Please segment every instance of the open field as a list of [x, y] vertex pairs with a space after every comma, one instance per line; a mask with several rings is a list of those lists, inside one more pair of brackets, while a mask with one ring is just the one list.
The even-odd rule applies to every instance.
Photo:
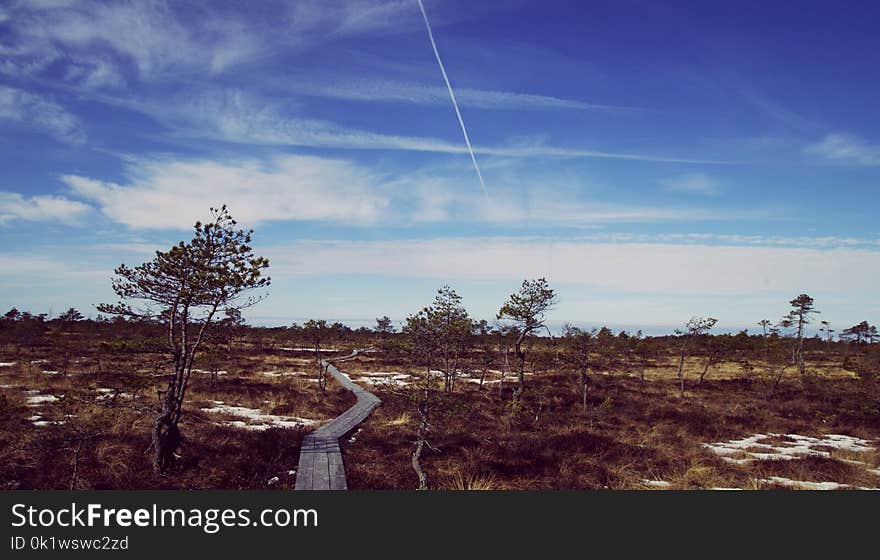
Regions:
[[4, 489], [53, 488], [224, 488], [228, 489], [293, 488], [300, 441], [305, 433], [348, 408], [355, 398], [331, 381], [322, 395], [315, 380], [318, 371], [313, 359], [298, 352], [265, 352], [224, 360], [222, 368], [194, 370], [182, 423], [184, 440], [174, 472], [168, 476], [153, 475], [149, 460], [150, 431], [166, 356], [155, 352], [99, 348], [99, 339], [84, 335], [67, 335], [62, 347], [76, 352], [59, 354], [60, 346], [44, 345], [0, 353], [0, 478]]
[[[840, 343], [830, 345], [811, 341], [806, 379], [790, 368], [776, 387], [758, 350], [750, 362], [746, 345], [705, 366], [707, 358], [695, 354], [685, 362], [686, 397], [680, 398], [674, 339], [655, 339], [650, 358], [636, 361], [620, 347], [612, 360], [598, 360], [588, 373], [585, 398], [578, 373], [567, 366], [565, 341], [535, 338], [526, 372], [523, 399], [516, 405], [511, 397], [518, 379], [496, 354], [491, 340], [476, 341], [465, 364], [472, 364], [437, 405], [421, 460], [431, 489], [663, 489], [880, 488], [880, 415], [876, 387], [850, 367], [863, 349]], [[180, 428], [184, 439], [172, 471], [154, 475], [149, 460], [150, 432], [168, 360], [157, 332], [133, 325], [81, 324], [73, 332], [53, 326], [31, 340], [0, 344], [0, 485], [6, 489], [53, 488], [155, 488], [290, 489], [294, 487], [300, 442], [304, 435], [352, 406], [355, 397], [330, 380], [324, 393], [319, 390], [313, 350], [286, 329], [246, 329], [232, 342], [211, 341], [197, 359]], [[339, 366], [355, 381], [381, 397], [383, 403], [360, 427], [340, 440], [350, 489], [413, 489], [418, 483], [410, 459], [419, 422], [411, 391], [426, 375], [398, 348], [399, 336]], [[374, 334], [350, 331], [325, 344], [325, 349], [342, 353], [376, 343]]]

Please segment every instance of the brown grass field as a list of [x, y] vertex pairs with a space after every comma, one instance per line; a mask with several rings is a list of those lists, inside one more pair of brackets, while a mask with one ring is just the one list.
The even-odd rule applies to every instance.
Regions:
[[[810, 377], [801, 380], [791, 368], [771, 397], [772, 381], [762, 374], [762, 360], [752, 359], [753, 370], [744, 370], [740, 354], [711, 366], [702, 384], [697, 382], [706, 360], [698, 355], [686, 361], [687, 396], [679, 398], [674, 346], [658, 341], [658, 351], [642, 370], [619, 363], [590, 372], [586, 408], [582, 406], [578, 377], [555, 361], [549, 341], [537, 339], [525, 391], [521, 405], [512, 406], [513, 379], [492, 368], [481, 387], [477, 378], [460, 379], [431, 424], [430, 444], [421, 458], [432, 489], [699, 489], [880, 488], [880, 412], [875, 385], [848, 368], [846, 345], [817, 346], [808, 355]], [[253, 329], [236, 341], [232, 352], [215, 343], [198, 359], [181, 426], [184, 441], [173, 469], [163, 476], [152, 473], [148, 448], [157, 392], [168, 362], [159, 342], [106, 325], [73, 333], [51, 329], [27, 344], [0, 344], [0, 488], [11, 489], [293, 489], [302, 435], [354, 404], [354, 397], [331, 381], [323, 395], [318, 388], [313, 353], [290, 349], [305, 345], [285, 339], [283, 331]], [[383, 404], [355, 431], [341, 439], [349, 486], [353, 489], [415, 489], [418, 483], [410, 461], [418, 418], [413, 402], [402, 390], [422, 372], [400, 355], [378, 351], [341, 364], [341, 369], [382, 399]], [[362, 336], [332, 342], [341, 353], [373, 343]]]

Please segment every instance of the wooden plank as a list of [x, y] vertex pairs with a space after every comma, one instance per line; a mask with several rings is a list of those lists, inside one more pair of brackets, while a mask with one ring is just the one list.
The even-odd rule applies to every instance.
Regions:
[[[381, 403], [380, 399], [355, 383], [328, 360], [322, 360], [328, 371], [341, 385], [355, 394], [358, 401], [341, 415], [308, 435], [302, 440], [295, 490], [347, 490], [347, 483], [338, 439], [355, 428], [359, 424]], [[333, 360], [337, 362], [355, 358], [359, 352], [355, 350], [352, 354]]]
[[312, 489], [315, 490], [330, 490], [329, 461], [329, 455], [331, 454], [326, 451], [322, 451], [315, 454], [313, 470]]
[[303, 445], [301, 449], [295, 486], [295, 490], [308, 490], [312, 488], [313, 480], [314, 447], [312, 438], [308, 436], [303, 440]]
[[329, 455], [330, 490], [347, 490], [347, 483], [341, 453], [337, 452]]

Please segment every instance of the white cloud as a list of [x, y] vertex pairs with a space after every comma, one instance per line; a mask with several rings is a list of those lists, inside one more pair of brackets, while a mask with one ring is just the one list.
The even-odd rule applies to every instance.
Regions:
[[869, 167], [880, 166], [880, 144], [873, 144], [853, 135], [838, 133], [827, 135], [824, 139], [810, 146], [806, 150], [808, 154], [816, 155], [828, 160], [843, 164]]
[[0, 120], [17, 122], [49, 134], [59, 140], [72, 144], [82, 143], [86, 137], [81, 120], [58, 104], [41, 96], [17, 89], [0, 85]]
[[708, 196], [720, 194], [722, 189], [720, 182], [707, 174], [703, 173], [688, 173], [677, 176], [660, 181], [668, 191]]
[[135, 160], [130, 164], [126, 184], [111, 183], [74, 175], [60, 177], [76, 195], [96, 203], [103, 213], [115, 221], [135, 228], [178, 229], [189, 228], [197, 217], [205, 217], [209, 207], [226, 203], [235, 217], [244, 224], [252, 225], [260, 222], [286, 220], [337, 221], [356, 224], [373, 223], [389, 202], [382, 190], [380, 177], [349, 162], [316, 157], [287, 155], [265, 162], [246, 160], [235, 162], [157, 160], [153, 161]]
[[4, 225], [16, 220], [44, 222], [58, 222], [69, 225], [76, 224], [91, 207], [83, 203], [58, 196], [42, 195], [26, 197], [18, 193], [0, 191], [0, 225]]
[[74, 195], [96, 204], [112, 220], [137, 228], [187, 228], [196, 217], [204, 217], [208, 206], [227, 203], [241, 221], [251, 224], [268, 221], [325, 221], [366, 226], [379, 223], [406, 226], [421, 223], [475, 223], [546, 229], [572, 228], [591, 229], [611, 223], [723, 221], [764, 216], [760, 211], [731, 211], [723, 209], [638, 206], [584, 199], [582, 186], [561, 185], [552, 179], [518, 177], [515, 172], [499, 175], [489, 198], [482, 196], [473, 177], [460, 167], [431, 167], [403, 172], [390, 173], [346, 160], [288, 154], [265, 160], [245, 159], [234, 161], [126, 158], [126, 180], [116, 183], [85, 176], [69, 174], [60, 177]]
[[[396, 150], [467, 155], [466, 145], [436, 138], [387, 134], [352, 128], [324, 120], [290, 116], [279, 101], [260, 99], [237, 90], [221, 90], [199, 94], [191, 92], [174, 100], [160, 103], [108, 97], [101, 97], [101, 101], [122, 106], [149, 115], [181, 136], [244, 144], [322, 147], [351, 149]], [[474, 152], [483, 155], [516, 158], [557, 158], [564, 159], [595, 158], [672, 163], [723, 164], [725, 161], [643, 154], [634, 154], [549, 146], [540, 141], [499, 146], [474, 146]]]
[[[448, 92], [444, 87], [413, 83], [370, 80], [354, 81], [347, 79], [322, 83], [311, 83], [300, 80], [286, 84], [287, 88], [296, 93], [313, 96], [355, 101], [378, 102], [396, 102], [445, 106], [451, 104]], [[456, 88], [455, 92], [457, 100], [461, 106], [485, 109], [556, 109], [625, 111], [633, 108], [596, 104], [550, 96], [513, 92], [460, 88]]]
[[350, 36], [376, 32], [394, 31], [404, 32], [418, 23], [417, 14], [409, 0], [301, 0], [290, 5], [291, 18], [294, 30], [301, 33], [320, 33], [324, 35]]
[[300, 241], [284, 247], [266, 248], [263, 252], [272, 259], [275, 275], [323, 275], [351, 273], [409, 278], [427, 278], [454, 281], [516, 281], [526, 277], [547, 276], [553, 283], [571, 284], [618, 293], [682, 296], [753, 295], [764, 293], [850, 293], [852, 297], [873, 293], [877, 276], [880, 272], [880, 252], [860, 249], [819, 249], [644, 243], [612, 243], [526, 238], [463, 238], [448, 239], [383, 241]]
[[97, 69], [115, 78], [109, 83], [100, 76], [78, 81], [76, 72], [65, 73], [69, 81], [85, 88], [116, 86], [116, 78], [131, 74], [144, 81], [157, 81], [182, 74], [209, 75], [225, 71], [242, 63], [275, 54], [281, 51], [290, 54], [340, 36], [351, 36], [390, 31], [403, 32], [416, 21], [412, 5], [407, 0], [333, 0], [261, 3], [261, 9], [215, 3], [171, 3], [160, 0], [148, 0], [127, 2], [92, 0], [15, 2], [1, 17], [15, 18], [17, 23], [11, 34], [13, 48], [7, 50], [0, 71], [20, 76], [38, 74], [54, 63], [66, 69], [89, 65], [97, 56], [114, 68]]

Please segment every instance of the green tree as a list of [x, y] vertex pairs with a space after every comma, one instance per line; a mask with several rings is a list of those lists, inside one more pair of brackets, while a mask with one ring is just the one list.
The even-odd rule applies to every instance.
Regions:
[[577, 375], [582, 408], [582, 413], [586, 414], [587, 408], [587, 397], [589, 381], [589, 376], [593, 363], [591, 356], [595, 344], [596, 330], [586, 331], [577, 327], [566, 325], [563, 332], [563, 341], [566, 347], [563, 356], [568, 365]]
[[327, 369], [321, 358], [321, 344], [329, 338], [334, 330], [333, 326], [323, 319], [318, 320], [314, 319], [310, 319], [304, 323], [302, 329], [306, 339], [310, 341], [314, 348], [315, 359], [315, 363], [318, 369], [318, 380], [319, 388], [323, 394], [326, 390], [327, 378]]
[[466, 354], [466, 347], [471, 340], [470, 336], [473, 328], [473, 323], [462, 304], [462, 299], [450, 286], [443, 286], [438, 292], [431, 306], [425, 308], [407, 320], [406, 333], [423, 348], [423, 353], [431, 348], [430, 356], [423, 357], [433, 364], [433, 368], [442, 372], [445, 392], [452, 392]]
[[[418, 477], [420, 490], [428, 489], [427, 476], [421, 464], [421, 456], [425, 447], [432, 447], [429, 441], [436, 418], [454, 387], [453, 383], [460, 363], [464, 356], [464, 348], [472, 329], [472, 322], [461, 304], [461, 297], [447, 285], [438, 291], [432, 305], [408, 317], [402, 331], [407, 340], [413, 365], [423, 368], [424, 373], [418, 383], [397, 393], [405, 394], [415, 405], [419, 418], [419, 425], [412, 455], [412, 466]], [[437, 387], [438, 380], [434, 372], [441, 371], [444, 379], [444, 389], [441, 393]]]
[[387, 315], [376, 319], [376, 326], [373, 331], [379, 335], [379, 345], [383, 352], [387, 352], [387, 342], [389, 338], [396, 330], [391, 319]]
[[76, 323], [85, 319], [85, 318], [79, 311], [72, 307], [71, 307], [60, 315], [59, 314], [58, 321], [66, 327], [68, 331], [72, 331]]
[[784, 321], [796, 329], [796, 344], [794, 354], [794, 359], [798, 366], [799, 375], [803, 377], [806, 371], [804, 353], [804, 343], [803, 345], [805, 327], [811, 322], [811, 316], [820, 312], [814, 308], [814, 302], [813, 298], [806, 294], [801, 294], [790, 301], [791, 309], [784, 319]]
[[681, 338], [680, 355], [678, 370], [678, 377], [680, 384], [680, 397], [684, 399], [685, 393], [684, 365], [694, 338], [709, 332], [713, 326], [718, 322], [716, 318], [693, 317], [686, 323], [684, 331], [676, 329], [675, 334]]
[[[196, 221], [194, 238], [189, 242], [181, 242], [165, 252], [158, 251], [153, 259], [134, 268], [122, 264], [115, 271], [112, 287], [120, 300], [117, 304], [99, 304], [99, 312], [143, 320], [159, 320], [167, 331], [167, 345], [173, 360], [173, 372], [168, 375], [168, 386], [160, 395], [159, 409], [153, 427], [152, 442], [154, 471], [163, 472], [170, 466], [181, 439], [179, 427], [186, 391], [198, 349], [217, 314], [231, 308], [241, 309], [257, 303], [262, 297], [243, 297], [246, 292], [268, 286], [271, 280], [262, 273], [270, 264], [264, 257], [255, 256], [250, 245], [252, 232], [235, 228], [237, 224], [224, 205], [218, 209], [212, 208], [212, 221], [204, 224]], [[133, 308], [133, 302], [144, 307]]]
[[518, 385], [513, 395], [514, 401], [519, 401], [525, 388], [524, 370], [526, 359], [526, 352], [523, 344], [529, 336], [546, 328], [545, 321], [545, 314], [554, 307], [558, 298], [544, 277], [533, 280], [524, 280], [519, 290], [511, 295], [498, 312], [497, 319], [510, 321], [519, 333], [514, 344], [516, 356], [518, 360]]

